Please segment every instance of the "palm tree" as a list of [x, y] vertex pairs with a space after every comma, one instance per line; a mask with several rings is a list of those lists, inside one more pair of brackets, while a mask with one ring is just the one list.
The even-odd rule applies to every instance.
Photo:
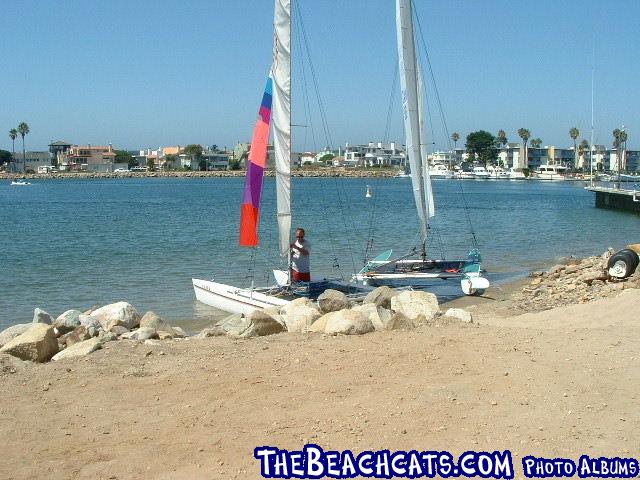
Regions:
[[528, 158], [527, 143], [529, 139], [531, 136], [531, 134], [529, 130], [524, 128], [520, 128], [517, 132], [520, 137], [522, 138], [524, 147], [524, 155], [525, 167], [523, 168], [528, 168]]
[[574, 168], [577, 167], [577, 152], [576, 139], [579, 137], [580, 133], [578, 129], [579, 128], [574, 127], [570, 129], [569, 134], [573, 141], [574, 147]]
[[585, 156], [587, 151], [589, 150], [589, 144], [587, 140], [583, 139], [580, 143], [578, 147], [578, 156], [583, 158], [582, 162], [581, 163], [583, 172], [585, 170], [585, 166], [586, 160]]
[[18, 125], [17, 129], [22, 138], [23, 148], [23, 173], [26, 173], [26, 159], [25, 142], [24, 138], [29, 132], [29, 127], [27, 123], [26, 122], [22, 122]]
[[9, 137], [12, 141], [12, 161], [14, 160], [15, 154], [15, 139], [17, 138], [18, 132], [16, 129], [11, 129], [9, 132]]
[[508, 142], [506, 135], [506, 132], [503, 130], [499, 130], [497, 134], [498, 144], [503, 146], [507, 144]]
[[451, 136], [451, 138], [454, 143], [454, 150], [455, 150], [457, 145], [457, 141], [460, 139], [460, 135], [456, 132], [454, 132]]
[[534, 148], [540, 148], [542, 141], [540, 138], [536, 138], [531, 140], [531, 146]]

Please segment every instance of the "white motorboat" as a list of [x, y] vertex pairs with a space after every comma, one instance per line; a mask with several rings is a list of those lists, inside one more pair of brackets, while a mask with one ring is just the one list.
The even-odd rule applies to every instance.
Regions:
[[490, 178], [490, 174], [484, 166], [474, 166], [473, 170], [472, 172], [475, 179], [479, 179], [483, 180], [488, 179]]
[[25, 180], [13, 180], [11, 183], [12, 186], [27, 186], [31, 185], [31, 183]]
[[568, 168], [560, 165], [542, 164], [535, 172], [535, 179], [539, 180], [550, 181], [562, 181], [566, 179]]
[[454, 173], [448, 169], [445, 165], [440, 163], [436, 163], [436, 164], [429, 166], [429, 177], [433, 179], [450, 179], [454, 177]]
[[507, 173], [507, 178], [510, 180], [528, 180], [529, 178], [522, 171], [518, 171], [511, 167]]
[[487, 167], [487, 171], [489, 174], [489, 178], [493, 180], [504, 180], [509, 179], [509, 175], [507, 171], [505, 171], [502, 167], [494, 165], [491, 165]]
[[476, 178], [473, 172], [474, 171], [467, 171], [459, 170], [455, 173], [455, 177], [459, 179], [474, 179]]

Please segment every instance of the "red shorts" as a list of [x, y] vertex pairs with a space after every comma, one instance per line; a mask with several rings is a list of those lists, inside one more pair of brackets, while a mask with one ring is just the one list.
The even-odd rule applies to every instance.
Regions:
[[292, 282], [310, 282], [310, 273], [308, 272], [305, 273], [299, 272], [293, 269], [291, 269], [291, 276]]

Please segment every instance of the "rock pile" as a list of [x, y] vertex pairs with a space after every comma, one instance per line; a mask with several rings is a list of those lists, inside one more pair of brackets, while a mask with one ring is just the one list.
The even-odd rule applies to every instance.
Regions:
[[32, 323], [14, 325], [0, 333], [0, 352], [25, 360], [36, 362], [56, 361], [61, 359], [87, 355], [102, 347], [105, 342], [121, 339], [141, 340], [154, 339], [168, 339], [185, 337], [186, 333], [179, 327], [172, 327], [153, 312], [147, 312], [142, 318], [134, 307], [126, 302], [119, 302], [83, 313], [77, 310], [69, 310], [58, 316], [55, 320], [43, 310], [36, 307]]
[[[388, 287], [380, 287], [369, 293], [362, 303], [354, 304], [342, 292], [327, 289], [315, 302], [303, 297], [295, 300], [282, 307], [255, 311], [248, 315], [230, 315], [212, 327], [203, 330], [192, 338], [196, 339], [214, 336], [229, 336], [235, 338], [248, 338], [285, 332], [300, 333], [320, 333], [330, 335], [354, 335], [383, 330], [406, 329], [433, 322], [435, 318], [442, 315], [435, 295], [421, 291], [396, 291]], [[54, 361], [87, 355], [101, 348], [107, 341], [126, 340], [152, 343], [161, 340], [178, 339], [188, 336], [181, 328], [172, 326], [152, 311], [141, 317], [134, 307], [126, 302], [118, 302], [89, 311], [67, 310], [55, 319], [43, 310], [36, 307], [32, 323], [14, 325], [0, 333], [0, 352], [25, 361], [41, 362]], [[456, 321], [472, 322], [471, 315], [463, 310], [449, 309], [444, 316]]]
[[614, 252], [611, 248], [600, 256], [589, 257], [581, 260], [574, 257], [569, 258], [545, 272], [538, 271], [530, 274], [531, 280], [518, 294], [514, 295], [514, 304], [524, 311], [541, 311], [569, 304], [585, 303], [596, 299], [613, 295], [626, 288], [640, 288], [640, 268], [631, 276], [623, 280], [610, 277], [607, 272], [607, 262]]

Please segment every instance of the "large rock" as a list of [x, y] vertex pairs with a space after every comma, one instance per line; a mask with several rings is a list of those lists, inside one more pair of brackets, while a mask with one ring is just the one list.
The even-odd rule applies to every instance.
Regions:
[[282, 318], [286, 326], [288, 332], [305, 332], [321, 315], [320, 311], [312, 301], [307, 298], [303, 297], [291, 302], [281, 308]]
[[174, 332], [172, 326], [154, 312], [150, 311], [145, 313], [145, 314], [140, 321], [140, 327], [152, 328], [157, 331], [169, 332], [173, 335]]
[[69, 358], [83, 356], [87, 355], [102, 347], [103, 340], [97, 337], [96, 337], [75, 344], [61, 351], [53, 356], [51, 360], [56, 361], [66, 358]]
[[44, 324], [51, 325], [53, 320], [52, 319], [51, 315], [45, 311], [39, 308], [35, 308], [32, 323], [40, 323]]
[[214, 327], [214, 329], [222, 331], [226, 334], [234, 336], [238, 336], [242, 334], [249, 326], [250, 322], [247, 316], [240, 314], [233, 314], [223, 319], [217, 323]]
[[67, 346], [67, 348], [72, 345], [79, 343], [92, 338], [91, 332], [89, 332], [89, 329], [94, 327], [89, 327], [82, 325], [77, 327], [74, 331], [63, 336], [65, 342]]
[[62, 334], [64, 334], [72, 331], [76, 328], [81, 325], [80, 318], [82, 314], [80, 311], [71, 309], [66, 311], [57, 317], [53, 325]]
[[4, 346], [8, 342], [27, 331], [27, 330], [33, 326], [32, 322], [25, 324], [19, 324], [11, 326], [4, 330], [0, 334], [0, 347]]
[[391, 299], [391, 308], [394, 312], [401, 313], [406, 317], [416, 323], [421, 323], [430, 321], [439, 313], [439, 307], [437, 297], [432, 293], [421, 291], [404, 291]]
[[317, 302], [321, 313], [327, 313], [335, 311], [338, 311], [349, 308], [350, 304], [348, 298], [344, 293], [337, 290], [327, 289], [318, 297]]
[[445, 316], [455, 318], [463, 322], [469, 323], [473, 322], [472, 314], [465, 310], [457, 308], [450, 308], [445, 312]]
[[352, 308], [353, 311], [358, 311], [364, 314], [372, 323], [376, 331], [377, 330], [390, 330], [393, 328], [392, 319], [392, 312], [382, 307], [377, 306], [375, 303], [364, 303]]
[[389, 309], [391, 308], [391, 299], [399, 294], [398, 292], [391, 288], [387, 286], [381, 286], [368, 293], [364, 299], [363, 304], [373, 303], [377, 306]]
[[90, 317], [98, 320], [103, 330], [108, 331], [114, 326], [123, 326], [131, 330], [139, 326], [140, 320], [140, 316], [134, 307], [130, 304], [126, 302], [119, 302], [104, 306], [92, 312]]
[[325, 333], [333, 335], [341, 334], [348, 335], [354, 335], [368, 333], [374, 331], [373, 323], [362, 312], [346, 309], [336, 312], [330, 312], [324, 316], [328, 316], [326, 322]]
[[27, 331], [11, 340], [0, 349], [0, 352], [7, 353], [23, 360], [28, 360], [38, 362], [46, 362], [59, 351], [58, 342], [55, 335], [53, 326], [40, 323], [35, 323]]
[[248, 317], [249, 321], [249, 325], [246, 330], [239, 335], [241, 338], [245, 338], [270, 335], [280, 333], [285, 331], [285, 326], [266, 312], [259, 310], [255, 310]]

